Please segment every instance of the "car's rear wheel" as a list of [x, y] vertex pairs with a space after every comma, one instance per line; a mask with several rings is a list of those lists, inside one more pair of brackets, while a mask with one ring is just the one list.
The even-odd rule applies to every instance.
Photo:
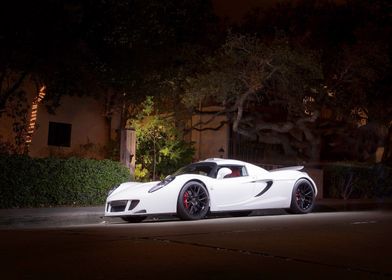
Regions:
[[314, 206], [315, 198], [315, 191], [313, 186], [308, 180], [304, 179], [299, 179], [295, 184], [294, 188], [293, 188], [291, 205], [289, 210], [291, 213], [300, 214], [305, 214], [311, 212]]
[[131, 223], [139, 223], [146, 219], [148, 217], [144, 216], [122, 216], [124, 217], [120, 217], [125, 221]]
[[181, 219], [186, 220], [194, 220], [201, 219], [205, 217], [209, 209], [209, 197], [208, 192], [206, 188], [202, 183], [195, 181], [190, 181], [184, 185], [179, 194], [177, 204], [177, 214]]

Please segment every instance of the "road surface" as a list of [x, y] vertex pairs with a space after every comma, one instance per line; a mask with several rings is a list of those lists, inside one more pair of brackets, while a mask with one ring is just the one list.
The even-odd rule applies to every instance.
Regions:
[[392, 250], [392, 211], [353, 211], [345, 212], [315, 213], [304, 215], [268, 215], [237, 218], [225, 217], [212, 218], [199, 221], [153, 220], [138, 224], [129, 224], [114, 220], [100, 224], [72, 227], [0, 230], [1, 266], [1, 279], [268, 279], [286, 277], [290, 279], [331, 279], [331, 277], [342, 279], [392, 279], [392, 262], [390, 257]]

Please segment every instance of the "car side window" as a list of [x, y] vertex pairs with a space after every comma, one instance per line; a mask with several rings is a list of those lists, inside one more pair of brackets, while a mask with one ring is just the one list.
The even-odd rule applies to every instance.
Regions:
[[231, 169], [232, 173], [228, 175], [227, 175], [223, 178], [232, 178], [239, 177], [248, 176], [247, 170], [246, 170], [245, 166], [221, 166], [224, 167]]

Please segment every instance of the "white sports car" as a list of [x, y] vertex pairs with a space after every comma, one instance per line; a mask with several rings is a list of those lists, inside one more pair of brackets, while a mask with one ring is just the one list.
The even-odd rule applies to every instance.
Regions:
[[201, 219], [211, 212], [229, 212], [235, 215], [248, 215], [252, 210], [280, 208], [287, 209], [293, 213], [309, 213], [313, 208], [317, 191], [316, 185], [306, 172], [301, 172], [302, 166], [284, 168], [268, 171], [255, 165], [237, 160], [221, 159], [207, 159], [184, 167], [159, 182], [150, 182], [146, 183], [132, 182], [124, 183], [110, 191], [105, 205], [105, 217], [120, 217], [129, 222], [140, 222], [149, 215], [168, 214], [173, 214], [185, 220], [192, 220]]

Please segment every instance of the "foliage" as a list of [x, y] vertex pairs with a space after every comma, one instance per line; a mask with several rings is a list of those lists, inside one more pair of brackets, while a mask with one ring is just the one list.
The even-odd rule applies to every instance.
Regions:
[[0, 158], [0, 204], [2, 208], [21, 207], [31, 207], [71, 205], [98, 205], [103, 203], [106, 197], [108, 190], [114, 186], [126, 181], [130, 180], [130, 175], [128, 170], [117, 162], [106, 160], [99, 161], [95, 160], [74, 158], [67, 159], [51, 158], [34, 159], [27, 156], [10, 155], [2, 155]]
[[[183, 100], [185, 104], [198, 108], [200, 104], [207, 105], [222, 105], [222, 113], [228, 114], [234, 132], [241, 134], [251, 139], [257, 139], [261, 142], [282, 145], [287, 155], [295, 155], [301, 148], [294, 145], [307, 146], [302, 143], [307, 142], [310, 149], [317, 142], [309, 126], [318, 116], [317, 108], [313, 108], [314, 100], [323, 94], [319, 89], [323, 77], [317, 53], [292, 45], [284, 38], [279, 38], [267, 43], [255, 36], [236, 34], [229, 34], [226, 41], [215, 55], [205, 60], [205, 71], [188, 78], [185, 87], [186, 91]], [[281, 112], [271, 117], [265, 113], [267, 107], [276, 109]], [[315, 151], [311, 150], [306, 156], [314, 157]]]
[[345, 199], [354, 198], [373, 198], [392, 197], [392, 168], [381, 165], [373, 165], [353, 163], [341, 163], [339, 164], [329, 165], [324, 168], [324, 184], [326, 192], [325, 195], [332, 198], [341, 198]]
[[[249, 13], [243, 24], [236, 28], [237, 32], [250, 34], [254, 34], [269, 41], [275, 36], [277, 31], [281, 34], [285, 34], [289, 40], [307, 48], [319, 51], [321, 64], [324, 77], [322, 83], [325, 94], [315, 101], [325, 114], [318, 121], [318, 133], [324, 139], [328, 138], [332, 141], [325, 141], [324, 154], [329, 155], [333, 153], [339, 156], [340, 152], [347, 150], [345, 146], [349, 141], [348, 146], [358, 146], [358, 139], [354, 136], [359, 132], [353, 131], [352, 127], [357, 127], [358, 122], [368, 122], [379, 127], [383, 126], [382, 130], [387, 131], [392, 125], [391, 88], [391, 34], [391, 2], [384, 0], [344, 1], [312, 1], [300, 0], [283, 2], [271, 8], [256, 10]], [[350, 160], [362, 160], [368, 156], [367, 149], [359, 148], [351, 153]], [[379, 135], [375, 144], [381, 146], [378, 142], [386, 142], [385, 145], [389, 145], [388, 135], [384, 132]], [[384, 162], [390, 161], [389, 154], [384, 157]], [[343, 160], [345, 156], [337, 158], [333, 155], [333, 160], [339, 159]]]
[[[8, 118], [12, 123], [12, 127], [10, 133], [12, 135], [13, 139], [12, 143], [3, 143], [1, 134], [0, 137], [0, 146], [2, 146], [1, 151], [8, 146], [8, 150], [7, 153], [11, 152], [17, 154], [23, 154], [27, 152], [26, 139], [27, 132], [28, 126], [28, 115], [29, 107], [27, 100], [26, 93], [22, 90], [13, 90], [14, 83], [7, 73], [3, 73], [3, 76], [0, 82], [0, 118]], [[7, 94], [10, 95], [6, 98]]]
[[9, 100], [16, 97], [26, 81], [33, 84], [46, 85], [47, 91], [44, 103], [52, 114], [61, 103], [61, 97], [65, 95], [93, 95], [105, 101], [104, 115], [109, 123], [114, 111], [121, 112], [123, 106], [143, 101], [145, 95], [158, 92], [156, 81], [160, 81], [160, 72], [177, 63], [173, 55], [185, 44], [200, 44], [208, 36], [206, 31], [215, 22], [211, 1], [175, 0], [162, 1], [158, 0], [78, 1], [63, 1], [41, 0], [35, 3], [22, 0], [16, 0], [9, 3], [0, 3], [0, 117], [5, 107], [9, 106]]
[[14, 154], [20, 154], [18, 150], [18, 147], [14, 144], [9, 141], [3, 139], [3, 136], [0, 135], [0, 155], [3, 154], [9, 155]]
[[[114, 112], [141, 102], [146, 95], [158, 95], [170, 105], [177, 103], [183, 93], [185, 104], [202, 105], [218, 102], [226, 108], [220, 114], [228, 114], [234, 130], [257, 142], [277, 146], [286, 153], [304, 159], [316, 159], [319, 138], [344, 139], [355, 142], [357, 138], [349, 136], [346, 128], [361, 120], [374, 121], [388, 129], [392, 125], [391, 88], [391, 2], [386, 0], [340, 1], [279, 1], [277, 5], [251, 12], [241, 26], [229, 26], [234, 31], [222, 45], [214, 16], [212, 2], [208, 0], [178, 0], [59, 1], [45, 0], [35, 1], [13, 0], [0, 3], [0, 117], [7, 110], [18, 115], [14, 127], [16, 136], [23, 135], [25, 127], [25, 107], [17, 106], [22, 97], [21, 85], [28, 80], [37, 85], [45, 84], [47, 88], [46, 104], [52, 113], [64, 94], [97, 95], [105, 101], [104, 115], [109, 123]], [[218, 47], [218, 53], [199, 64], [201, 54]], [[309, 114], [322, 110], [330, 116], [320, 121], [316, 113], [309, 119]], [[342, 149], [335, 140], [324, 145]], [[392, 155], [389, 151], [384, 160], [391, 163]], [[165, 80], [169, 86], [163, 87]]]
[[230, 35], [218, 53], [205, 62], [205, 71], [191, 75], [186, 86], [185, 104], [191, 104], [197, 109], [200, 105], [210, 105], [214, 102], [219, 103], [225, 108], [222, 114], [227, 113], [234, 132], [252, 141], [279, 148], [285, 155], [295, 159], [318, 161], [320, 154], [320, 149], [325, 150], [323, 155], [329, 155], [336, 151], [345, 150], [345, 143], [358, 148], [351, 153], [351, 160], [367, 160], [373, 155], [375, 150], [364, 147], [355, 136], [363, 132], [357, 130], [359, 122], [366, 122], [380, 131], [372, 146], [383, 146], [381, 142], [387, 142], [388, 138], [385, 132], [392, 125], [391, 92], [391, 43], [387, 38], [391, 38], [390, 3], [384, 0], [368, 1], [346, 1], [342, 4], [335, 1], [284, 1], [283, 2], [263, 9], [255, 10], [239, 25], [233, 28], [235, 35]]
[[153, 98], [148, 96], [141, 106], [143, 107], [136, 119], [131, 121], [131, 125], [135, 128], [137, 140], [136, 163], [136, 169], [135, 173], [136, 179], [140, 180], [155, 179], [163, 177], [170, 174], [182, 166], [191, 162], [194, 152], [192, 145], [185, 142], [182, 138], [181, 132], [176, 127], [175, 121], [172, 116], [162, 115], [155, 111]]

